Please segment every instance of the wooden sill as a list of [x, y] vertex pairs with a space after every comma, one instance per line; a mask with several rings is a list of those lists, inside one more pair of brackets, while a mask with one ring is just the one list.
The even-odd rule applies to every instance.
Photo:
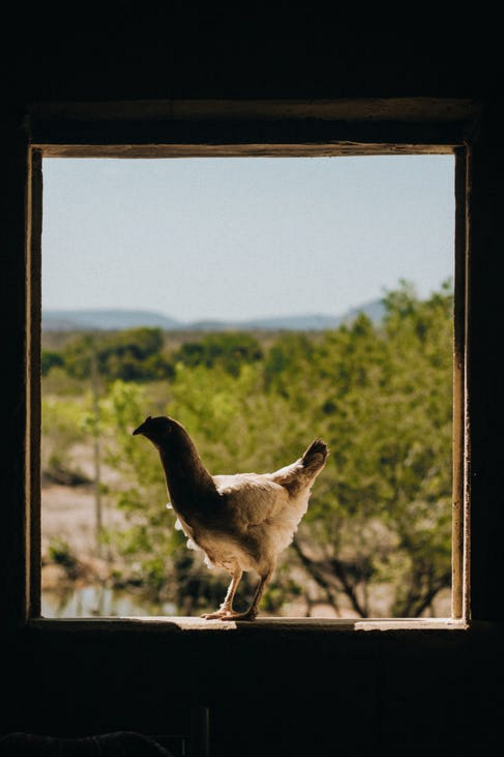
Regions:
[[91, 630], [116, 631], [120, 630], [179, 632], [224, 632], [237, 631], [241, 633], [282, 632], [361, 632], [413, 631], [468, 630], [469, 624], [466, 620], [447, 618], [423, 619], [357, 619], [281, 618], [259, 618], [252, 622], [206, 620], [196, 617], [174, 617], [155, 616], [151, 617], [115, 617], [55, 619], [39, 618], [28, 620], [28, 627], [44, 631], [58, 631], [67, 630], [87, 632]]

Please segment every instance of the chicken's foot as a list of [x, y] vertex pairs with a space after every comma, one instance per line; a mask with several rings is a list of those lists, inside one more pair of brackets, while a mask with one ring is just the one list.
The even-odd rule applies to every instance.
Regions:
[[260, 581], [256, 590], [255, 596], [249, 609], [241, 613], [234, 611], [230, 608], [229, 612], [223, 615], [221, 614], [217, 616], [222, 620], [231, 620], [254, 621], [258, 614], [258, 608], [265, 589], [272, 576], [273, 571], [272, 570], [260, 577]]
[[231, 573], [232, 579], [225, 598], [219, 609], [215, 612], [203, 614], [201, 617], [205, 619], [220, 619], [225, 620], [233, 614], [233, 610], [232, 608], [234, 596], [238, 585], [244, 572], [237, 566], [236, 566]]
[[225, 620], [231, 617], [230, 611], [222, 606], [219, 610], [211, 613], [205, 613], [200, 616], [201, 618], [209, 620], [210, 619], [218, 619]]
[[249, 610], [243, 612], [231, 611], [224, 615], [220, 615], [219, 618], [224, 621], [229, 620], [235, 620], [252, 621], [256, 618], [258, 613], [251, 608], [247, 609]]

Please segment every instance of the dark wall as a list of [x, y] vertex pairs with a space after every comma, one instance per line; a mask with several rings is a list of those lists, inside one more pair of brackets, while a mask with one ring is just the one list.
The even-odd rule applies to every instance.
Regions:
[[96, 18], [88, 10], [78, 21], [62, 25], [61, 19], [48, 13], [29, 24], [24, 17], [9, 27], [9, 47], [2, 52], [6, 57], [6, 80], [13, 84], [14, 96], [21, 104], [25, 97], [36, 99], [93, 100], [196, 98], [295, 98], [445, 96], [454, 97], [498, 94], [501, 90], [501, 41], [497, 31], [488, 28], [464, 31], [432, 24], [432, 19], [409, 21], [392, 29], [387, 21], [372, 29], [349, 28], [342, 18], [329, 19], [326, 8], [270, 5], [267, 13], [233, 6], [196, 12], [172, 3], [168, 7], [139, 11], [122, 9], [119, 15], [102, 6]]
[[[11, 28], [11, 48], [4, 50], [4, 195], [1, 238], [3, 367], [2, 428], [7, 447], [2, 456], [2, 528], [0, 532], [1, 611], [7, 610], [1, 648], [1, 694], [6, 697], [0, 719], [0, 733], [16, 730], [77, 736], [123, 728], [161, 734], [186, 717], [191, 702], [210, 705], [214, 755], [335, 753], [352, 748], [359, 754], [387, 746], [405, 753], [442, 749], [449, 754], [463, 745], [485, 755], [503, 744], [497, 704], [502, 686], [502, 489], [501, 458], [504, 418], [502, 392], [503, 262], [504, 258], [502, 158], [499, 141], [502, 117], [500, 48], [487, 31], [477, 55], [467, 54], [480, 43], [475, 35], [452, 36], [426, 28], [349, 32], [332, 23], [330, 43], [318, 36], [329, 25], [326, 19], [294, 6], [286, 16], [299, 22], [298, 35], [270, 37], [253, 33], [269, 21], [252, 13], [240, 17], [233, 28], [227, 15], [191, 18], [174, 12], [161, 19], [147, 15], [128, 14], [79, 27], [54, 28], [45, 16], [45, 29], [21, 19]], [[483, 116], [472, 136], [471, 234], [478, 253], [471, 261], [470, 313], [472, 366], [468, 378], [471, 391], [473, 522], [473, 623], [467, 631], [356, 632], [239, 630], [235, 632], [86, 631], [26, 629], [9, 622], [18, 610], [24, 569], [16, 558], [25, 551], [23, 524], [25, 395], [24, 388], [25, 217], [26, 115], [32, 101], [94, 101], [190, 99], [261, 99], [434, 97], [481, 100]]]

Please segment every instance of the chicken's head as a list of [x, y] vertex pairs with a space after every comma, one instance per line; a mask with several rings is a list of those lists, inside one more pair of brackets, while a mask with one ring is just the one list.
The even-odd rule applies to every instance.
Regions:
[[153, 417], [149, 416], [145, 421], [132, 432], [133, 435], [142, 435], [149, 439], [155, 446], [164, 445], [172, 438], [174, 430], [176, 432], [180, 426], [177, 422], [170, 418], [163, 416]]

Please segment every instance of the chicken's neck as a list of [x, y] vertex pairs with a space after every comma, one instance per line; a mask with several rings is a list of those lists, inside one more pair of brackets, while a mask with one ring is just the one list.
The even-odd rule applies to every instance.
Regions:
[[159, 448], [159, 453], [165, 474], [167, 486], [172, 506], [179, 514], [190, 522], [190, 516], [196, 509], [211, 506], [213, 501], [218, 499], [218, 494], [213, 479], [205, 467], [192, 442], [188, 439], [186, 443], [180, 446], [176, 451]]

